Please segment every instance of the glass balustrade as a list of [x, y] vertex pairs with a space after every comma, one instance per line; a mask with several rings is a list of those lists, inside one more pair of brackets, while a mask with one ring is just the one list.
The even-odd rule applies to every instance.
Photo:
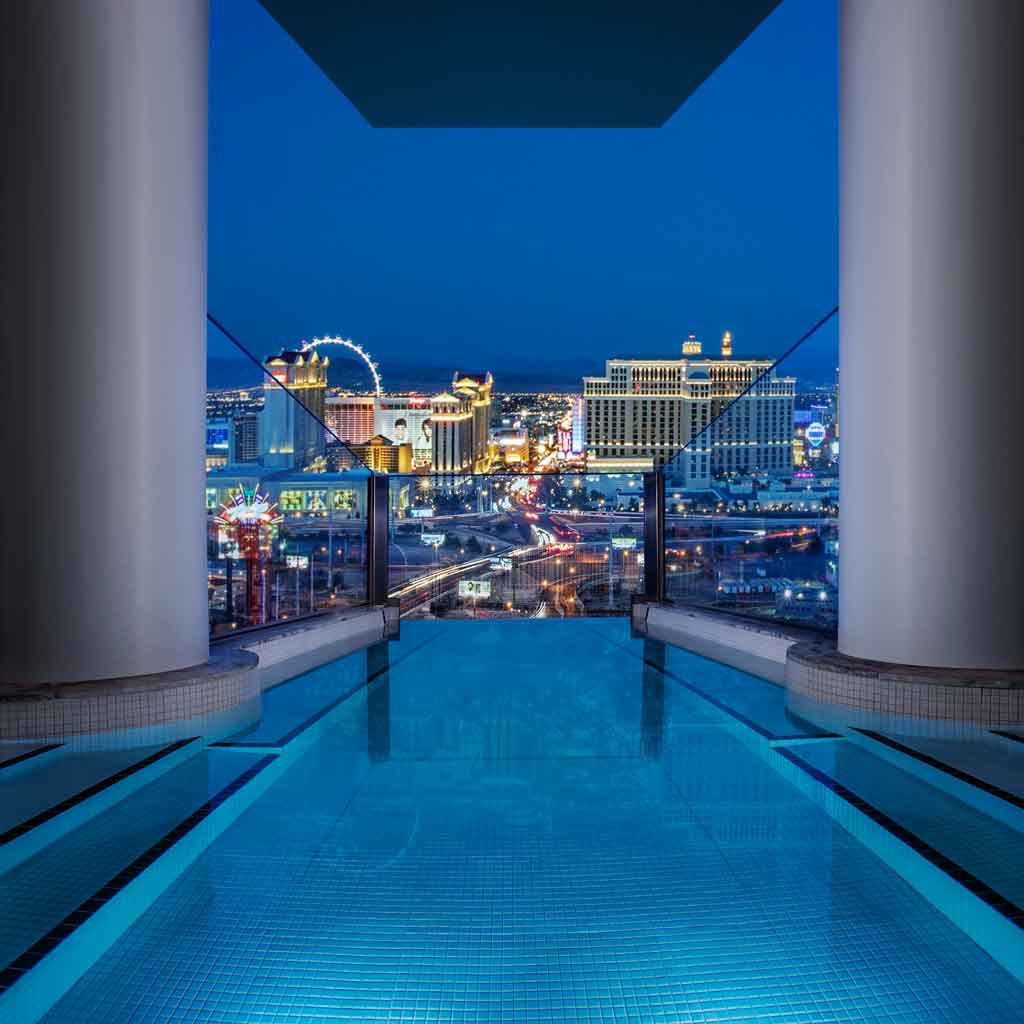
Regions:
[[434, 475], [390, 475], [389, 596], [399, 602], [403, 617], [556, 617], [628, 613], [632, 596], [643, 590], [643, 482], [640, 474]]
[[367, 496], [370, 473], [350, 449], [329, 431], [316, 411], [316, 386], [285, 387], [281, 379], [316, 375], [312, 352], [290, 354], [271, 375], [255, 358], [211, 333], [207, 402], [206, 493], [209, 615], [211, 636], [292, 620], [367, 602]]
[[832, 314], [818, 328], [774, 365], [767, 361], [752, 373], [739, 362], [733, 371], [723, 366], [718, 379], [709, 379], [706, 417], [685, 447], [664, 467], [665, 509], [665, 597], [673, 603], [698, 606], [746, 616], [833, 631], [837, 621], [839, 557], [839, 502], [838, 479], [840, 438], [837, 325]]
[[[581, 473], [373, 474], [317, 415], [314, 351], [282, 354], [282, 366], [253, 359], [248, 385], [212, 389], [207, 396], [208, 603], [212, 636], [367, 603], [370, 551], [385, 559], [388, 599], [398, 604], [402, 618], [490, 618], [626, 615], [634, 598], [653, 590], [663, 565], [663, 595], [670, 602], [834, 631], [837, 618], [839, 407], [835, 318], [829, 317], [777, 362], [720, 359], [705, 384], [705, 403], [692, 402], [691, 440], [650, 479], [664, 490], [664, 523], [646, 539], [662, 537], [645, 553], [645, 526], [657, 509], [645, 509], [645, 475]], [[369, 511], [372, 476], [383, 477], [387, 494], [387, 544], [371, 544]]]

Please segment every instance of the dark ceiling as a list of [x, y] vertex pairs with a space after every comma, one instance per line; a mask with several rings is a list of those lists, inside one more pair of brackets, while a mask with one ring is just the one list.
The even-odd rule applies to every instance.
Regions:
[[602, 0], [467, 4], [414, 0], [261, 0], [263, 5], [374, 127], [656, 127], [662, 125], [774, 8], [781, 0]]

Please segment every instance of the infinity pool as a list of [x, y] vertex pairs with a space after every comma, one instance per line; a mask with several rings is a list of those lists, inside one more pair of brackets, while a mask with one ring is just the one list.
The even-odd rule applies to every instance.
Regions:
[[[156, 898], [45, 1016], [49, 1022], [423, 1022], [630, 1022], [636, 1024], [871, 1021], [895, 1024], [1024, 1021], [1024, 988], [953, 923], [772, 765], [773, 754], [786, 746], [818, 767], [840, 741], [787, 714], [780, 688], [653, 641], [632, 638], [623, 619], [516, 622], [408, 622], [400, 638], [309, 673], [265, 693], [260, 722], [191, 758], [131, 795], [133, 828], [144, 829], [190, 785], [208, 794], [273, 763], [275, 778]], [[55, 856], [74, 833], [6, 874], [29, 871], [37, 857]], [[113, 858], [117, 843], [108, 837], [90, 856]], [[18, 912], [32, 923], [31, 903]]]

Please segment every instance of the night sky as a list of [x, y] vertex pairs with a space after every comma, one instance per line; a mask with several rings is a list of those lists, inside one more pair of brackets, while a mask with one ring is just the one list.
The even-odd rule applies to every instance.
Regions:
[[[680, 342], [691, 331], [716, 349], [723, 329], [733, 330], [735, 355], [777, 355], [837, 302], [837, 4], [831, 0], [786, 0], [661, 129], [373, 129], [255, 0], [211, 0], [209, 307], [260, 356], [315, 335], [340, 333], [363, 344], [378, 359], [386, 382], [402, 366], [548, 370], [559, 375], [593, 373], [612, 355], [678, 355]], [[835, 321], [801, 358], [797, 371], [824, 379], [835, 366]], [[237, 355], [221, 337], [210, 332], [210, 357]]]

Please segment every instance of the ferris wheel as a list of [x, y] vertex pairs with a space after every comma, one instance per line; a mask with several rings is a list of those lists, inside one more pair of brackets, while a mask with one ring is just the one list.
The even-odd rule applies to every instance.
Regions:
[[307, 351], [325, 345], [339, 345], [355, 353], [365, 364], [373, 378], [375, 393], [378, 397], [382, 395], [382, 385], [377, 363], [373, 361], [368, 353], [359, 345], [349, 339], [345, 339], [340, 336], [326, 336], [322, 338], [315, 338], [311, 341], [302, 343], [302, 351]]

